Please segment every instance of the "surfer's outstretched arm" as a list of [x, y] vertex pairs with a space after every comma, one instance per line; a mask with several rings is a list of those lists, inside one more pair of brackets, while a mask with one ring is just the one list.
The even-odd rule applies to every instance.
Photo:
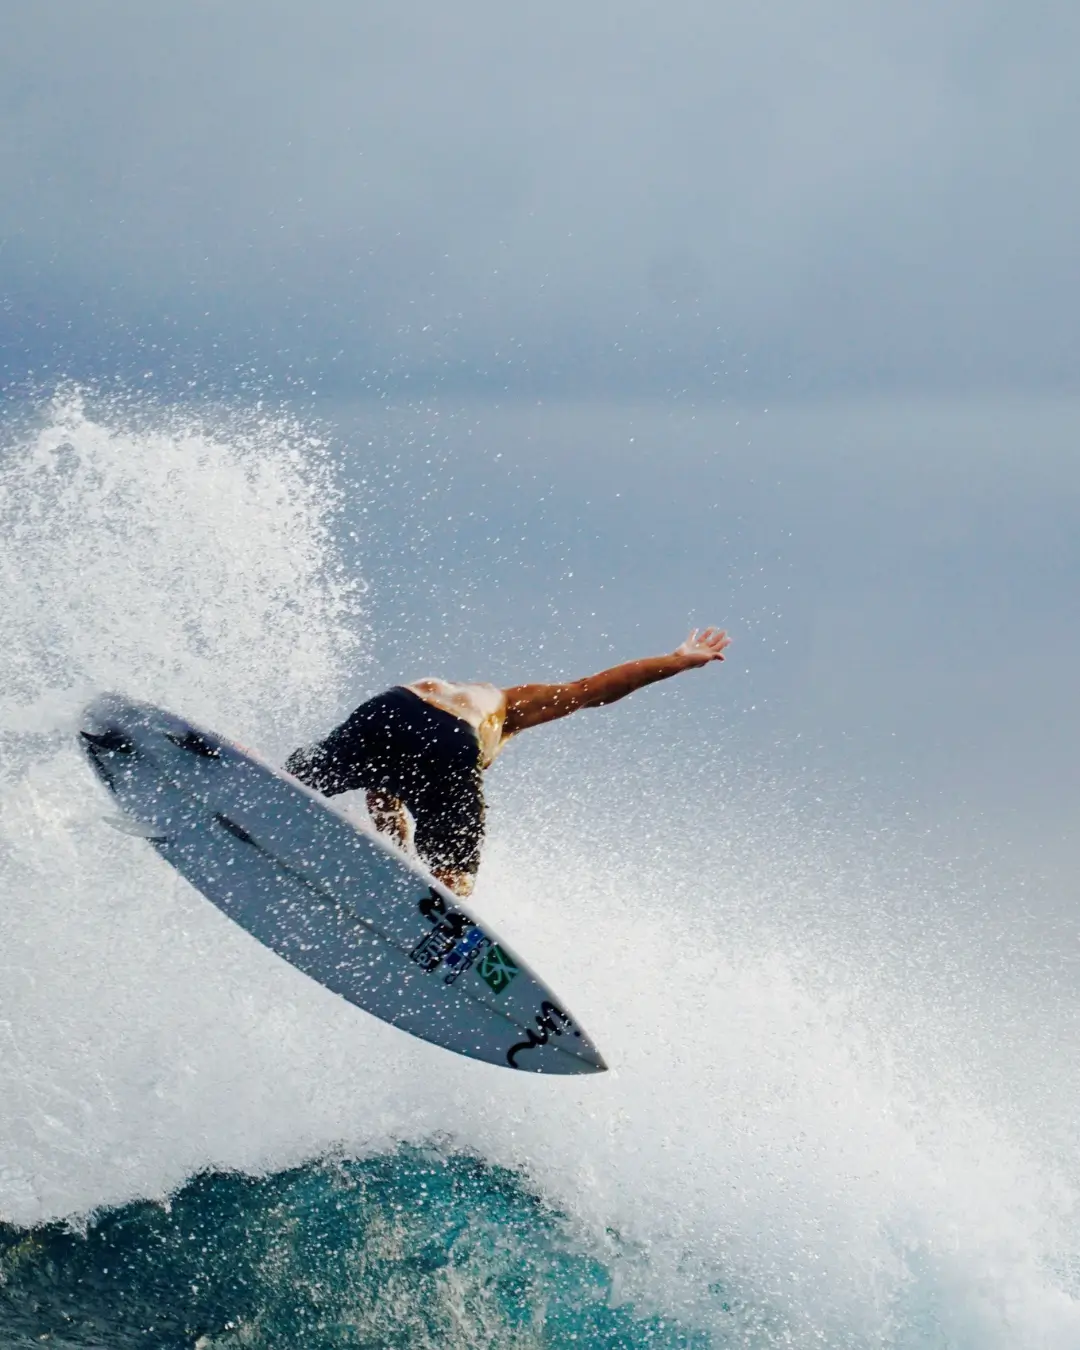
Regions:
[[529, 684], [504, 689], [507, 711], [502, 734], [510, 736], [522, 730], [561, 718], [583, 708], [603, 706], [618, 700], [647, 685], [724, 658], [723, 653], [731, 641], [724, 630], [708, 628], [693, 633], [672, 654], [627, 662], [573, 682], [546, 684]]

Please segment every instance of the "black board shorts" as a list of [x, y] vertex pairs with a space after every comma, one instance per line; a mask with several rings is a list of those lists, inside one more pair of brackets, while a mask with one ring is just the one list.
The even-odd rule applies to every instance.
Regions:
[[432, 705], [404, 687], [395, 687], [366, 701], [319, 743], [293, 751], [284, 764], [287, 772], [327, 796], [362, 788], [396, 797], [406, 805], [415, 820], [415, 848], [431, 868], [449, 868], [474, 874], [478, 870], [485, 815], [479, 742], [474, 728], [462, 719]]

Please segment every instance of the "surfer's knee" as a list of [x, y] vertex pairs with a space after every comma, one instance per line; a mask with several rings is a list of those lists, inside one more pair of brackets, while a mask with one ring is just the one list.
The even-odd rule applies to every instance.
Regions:
[[388, 793], [369, 789], [366, 794], [367, 807], [373, 824], [378, 831], [394, 839], [402, 848], [412, 849], [415, 830], [413, 818], [404, 803], [398, 798]]

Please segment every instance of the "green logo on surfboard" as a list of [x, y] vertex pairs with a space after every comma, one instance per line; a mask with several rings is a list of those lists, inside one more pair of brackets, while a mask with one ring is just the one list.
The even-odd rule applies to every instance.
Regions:
[[496, 995], [502, 993], [518, 972], [518, 967], [498, 945], [492, 945], [485, 953], [477, 969], [480, 976]]

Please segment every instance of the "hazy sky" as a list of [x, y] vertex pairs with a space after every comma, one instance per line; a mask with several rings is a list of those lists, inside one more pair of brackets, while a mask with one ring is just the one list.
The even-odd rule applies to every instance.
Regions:
[[1080, 277], [1075, 242], [1080, 224], [1080, 9], [1070, 0], [962, 0], [669, 3], [539, 4], [242, 0], [109, 0], [59, 5], [7, 2], [0, 51], [0, 326], [6, 369], [152, 369], [160, 380], [178, 358], [227, 372], [242, 358], [349, 390], [397, 376], [493, 388], [831, 392], [883, 388], [952, 390], [1075, 387], [1080, 344]]

